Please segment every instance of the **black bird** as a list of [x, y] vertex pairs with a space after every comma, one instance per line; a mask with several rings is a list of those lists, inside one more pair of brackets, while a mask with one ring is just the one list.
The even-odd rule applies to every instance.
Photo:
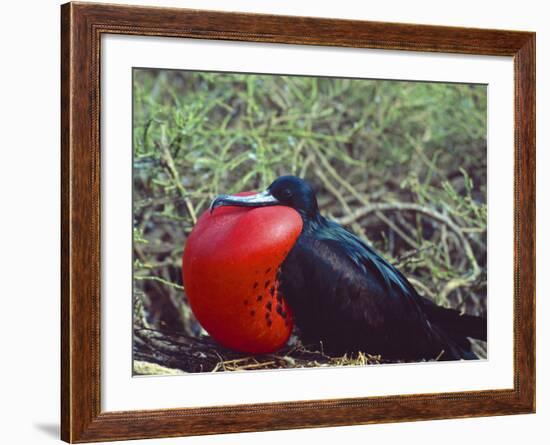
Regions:
[[441, 307], [420, 295], [400, 271], [386, 260], [370, 246], [335, 222], [320, 215], [315, 194], [308, 182], [295, 176], [282, 176], [273, 182], [265, 192], [250, 196], [221, 195], [212, 202], [211, 209], [224, 205], [253, 206], [282, 205], [292, 207], [300, 214], [303, 221], [302, 232], [281, 266], [280, 288], [294, 314], [303, 344], [321, 344], [325, 352], [339, 354], [360, 351], [380, 355], [385, 359], [402, 361], [478, 359], [471, 349], [470, 337], [487, 341], [486, 318], [462, 314], [456, 310]]

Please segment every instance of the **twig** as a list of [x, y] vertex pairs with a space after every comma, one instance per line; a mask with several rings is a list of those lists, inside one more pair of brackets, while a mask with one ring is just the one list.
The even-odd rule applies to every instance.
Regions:
[[368, 201], [365, 196], [359, 193], [356, 188], [355, 188], [344, 179], [341, 176], [332, 166], [326, 157], [321, 151], [318, 147], [314, 146], [314, 149], [318, 157], [325, 168], [338, 183], [343, 187], [356, 199], [362, 204], [367, 205]]
[[192, 203], [188, 197], [189, 195], [182, 183], [178, 172], [175, 166], [175, 163], [171, 154], [169, 148], [166, 144], [162, 143], [158, 145], [160, 145], [162, 152], [161, 154], [164, 162], [164, 164], [173, 180], [174, 183], [184, 201], [187, 210], [190, 217], [194, 226], [195, 222], [196, 224], [197, 219], [195, 211]]
[[429, 297], [434, 301], [438, 301], [438, 295], [428, 288], [425, 284], [413, 277], [407, 277], [408, 281], [417, 289], [420, 289], [422, 293]]
[[[421, 213], [433, 219], [445, 224], [454, 232], [461, 242], [472, 268], [471, 274], [467, 279], [471, 281], [475, 280], [480, 273], [480, 269], [470, 244], [458, 226], [448, 217], [434, 210], [422, 205], [411, 203], [373, 203], [365, 206], [355, 211], [350, 215], [344, 216], [337, 221], [342, 224], [349, 224], [365, 216], [370, 213], [380, 211], [411, 211]], [[463, 278], [462, 281], [467, 278]]]
[[419, 247], [418, 243], [411, 238], [406, 234], [392, 221], [388, 218], [382, 213], [382, 212], [378, 211], [374, 214], [380, 219], [402, 238], [406, 242], [414, 249], [418, 249]]
[[435, 246], [432, 244], [429, 245], [421, 247], [405, 252], [396, 259], [394, 265], [398, 266], [406, 264], [408, 260], [416, 256], [420, 253], [433, 249]]
[[[333, 194], [340, 203], [345, 211], [349, 215], [353, 214], [353, 212], [343, 197], [340, 193], [328, 179], [320, 168], [316, 168], [315, 173], [324, 184], [328, 191]], [[351, 225], [354, 230], [361, 239], [366, 242], [370, 243], [363, 230], [359, 224], [355, 222], [352, 222]]]
[[139, 276], [135, 275], [133, 279], [140, 280], [146, 280], [159, 282], [163, 284], [180, 290], [184, 290], [184, 287], [175, 283], [173, 283], [160, 277], [156, 276]]

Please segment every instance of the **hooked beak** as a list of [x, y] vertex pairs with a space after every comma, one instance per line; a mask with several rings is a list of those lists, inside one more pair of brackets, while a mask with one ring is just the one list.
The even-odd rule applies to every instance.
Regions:
[[211, 214], [215, 208], [225, 206], [259, 207], [277, 205], [281, 203], [276, 198], [272, 196], [268, 190], [256, 194], [244, 196], [230, 195], [220, 195], [215, 198], [211, 204], [210, 209]]

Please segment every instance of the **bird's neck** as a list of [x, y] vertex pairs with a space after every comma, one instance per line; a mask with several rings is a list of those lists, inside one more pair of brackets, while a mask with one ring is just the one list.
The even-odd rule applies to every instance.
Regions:
[[314, 232], [325, 226], [327, 224], [327, 220], [318, 212], [311, 214], [307, 214], [300, 212], [302, 219], [303, 223], [303, 227], [302, 232], [305, 233], [309, 233]]

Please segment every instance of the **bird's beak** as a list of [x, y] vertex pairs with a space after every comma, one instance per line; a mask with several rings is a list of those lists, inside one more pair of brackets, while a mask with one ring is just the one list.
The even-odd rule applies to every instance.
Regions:
[[243, 196], [233, 195], [220, 195], [215, 198], [211, 204], [210, 209], [211, 213], [215, 208], [223, 206], [233, 206], [254, 207], [271, 206], [280, 204], [280, 202], [267, 190], [256, 194]]

